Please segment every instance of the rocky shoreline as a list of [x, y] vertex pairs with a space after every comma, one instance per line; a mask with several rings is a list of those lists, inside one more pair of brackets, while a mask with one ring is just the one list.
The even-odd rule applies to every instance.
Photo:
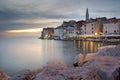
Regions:
[[98, 52], [93, 55], [94, 54], [89, 54], [85, 57], [84, 57], [80, 54], [77, 60], [78, 64], [77, 67], [71, 67], [67, 66], [64, 62], [58, 59], [54, 59], [49, 61], [43, 68], [43, 69], [35, 71], [28, 70], [24, 70], [18, 73], [13, 76], [9, 76], [5, 73], [1, 71], [0, 72], [0, 80], [120, 80], [120, 45], [116, 45], [118, 46], [109, 46], [101, 47], [98, 51]]

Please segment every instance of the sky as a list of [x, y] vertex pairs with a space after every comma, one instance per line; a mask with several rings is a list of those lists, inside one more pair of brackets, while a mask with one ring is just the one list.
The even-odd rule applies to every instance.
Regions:
[[12, 33], [24, 33], [22, 32], [31, 33], [38, 33], [45, 27], [56, 27], [62, 24], [63, 21], [74, 20], [83, 20], [85, 19], [85, 15], [86, 9], [87, 7], [89, 10], [89, 14], [91, 18], [101, 17], [105, 17], [110, 18], [115, 17], [120, 18], [120, 0], [0, 0], [0, 35], [2, 35]]

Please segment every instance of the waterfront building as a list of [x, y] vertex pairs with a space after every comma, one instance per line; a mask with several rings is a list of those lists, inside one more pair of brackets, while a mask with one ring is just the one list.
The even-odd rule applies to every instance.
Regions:
[[64, 37], [64, 30], [62, 26], [59, 26], [55, 28], [54, 31], [54, 39], [63, 39]]
[[63, 21], [62, 25], [61, 25], [54, 29], [54, 39], [58, 39], [62, 40], [66, 39], [66, 35], [68, 24], [68, 22], [67, 21]]
[[81, 20], [79, 21], [77, 21], [76, 24], [76, 35], [78, 39], [82, 33], [82, 25], [83, 25], [85, 21]]
[[104, 26], [103, 29], [103, 33], [106, 34], [114, 34], [118, 33], [118, 28], [117, 23], [106, 23], [102, 25]]
[[88, 21], [90, 22], [85, 22], [82, 26], [82, 35], [94, 35], [95, 23], [94, 21]]
[[86, 37], [91, 38], [104, 37], [104, 35], [108, 34], [114, 36], [111, 34], [120, 34], [120, 19], [116, 19], [115, 17], [113, 18], [108, 19], [105, 17], [99, 17], [95, 19], [89, 18], [89, 14], [88, 7], [86, 10], [85, 21], [81, 20], [76, 22], [75, 20], [66, 21], [62, 21], [64, 22], [59, 26], [53, 29], [52, 27], [52, 29], [48, 28], [44, 28], [42, 32], [42, 35], [41, 35], [43, 39], [49, 38], [53, 38], [53, 33], [54, 35], [54, 39], [66, 40], [70, 40], [82, 38], [88, 38]]
[[103, 24], [107, 22], [107, 18], [105, 17], [98, 17], [100, 18], [93, 19], [89, 19], [89, 21], [86, 21], [82, 26], [82, 35], [102, 35], [103, 33]]
[[76, 21], [72, 20], [70, 20], [65, 28], [64, 32], [65, 30], [65, 34], [64, 34], [67, 40], [68, 39], [72, 39], [76, 38], [76, 31], [77, 33], [76, 29], [77, 31], [76, 27], [77, 29], [76, 25]]
[[54, 34], [54, 28], [43, 28], [41, 36], [42, 39], [52, 39]]
[[87, 7], [86, 14], [85, 18], [86, 18], [84, 23], [82, 23], [81, 31], [81, 35], [94, 35], [95, 25], [95, 19], [91, 19], [93, 18], [89, 19], [89, 14], [88, 9]]
[[61, 25], [63, 29], [63, 34], [61, 38], [62, 40], [66, 40], [67, 38], [67, 29], [69, 25], [69, 22], [65, 21], [64, 20], [62, 25]]
[[118, 20], [116, 18], [112, 18], [107, 20], [109, 21], [108, 22], [103, 24], [103, 32], [105, 35], [107, 34], [111, 35], [109, 34], [118, 34], [119, 32]]
[[107, 21], [107, 18], [105, 17], [98, 17], [100, 18], [96, 18], [95, 23], [94, 35], [95, 34], [102, 35], [103, 33], [103, 23], [104, 25]]

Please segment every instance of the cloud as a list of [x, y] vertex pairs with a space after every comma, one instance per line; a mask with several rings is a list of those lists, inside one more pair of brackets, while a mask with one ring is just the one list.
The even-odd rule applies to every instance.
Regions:
[[62, 22], [64, 20], [77, 19], [75, 20], [84, 19], [85, 15], [86, 8], [89, 8], [90, 17], [94, 17], [93, 18], [101, 16], [111, 17], [115, 16], [116, 17], [120, 17], [120, 13], [119, 9], [120, 7], [119, 3], [120, 1], [118, 0], [0, 0], [0, 31], [3, 31], [12, 29], [16, 29], [33, 28], [41, 27], [54, 26], [59, 26]]

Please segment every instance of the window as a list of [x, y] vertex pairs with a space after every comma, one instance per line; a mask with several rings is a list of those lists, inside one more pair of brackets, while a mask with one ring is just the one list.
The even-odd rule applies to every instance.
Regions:
[[116, 33], [116, 30], [114, 30], [114, 33]]
[[92, 26], [94, 25], [92, 24], [91, 24]]

